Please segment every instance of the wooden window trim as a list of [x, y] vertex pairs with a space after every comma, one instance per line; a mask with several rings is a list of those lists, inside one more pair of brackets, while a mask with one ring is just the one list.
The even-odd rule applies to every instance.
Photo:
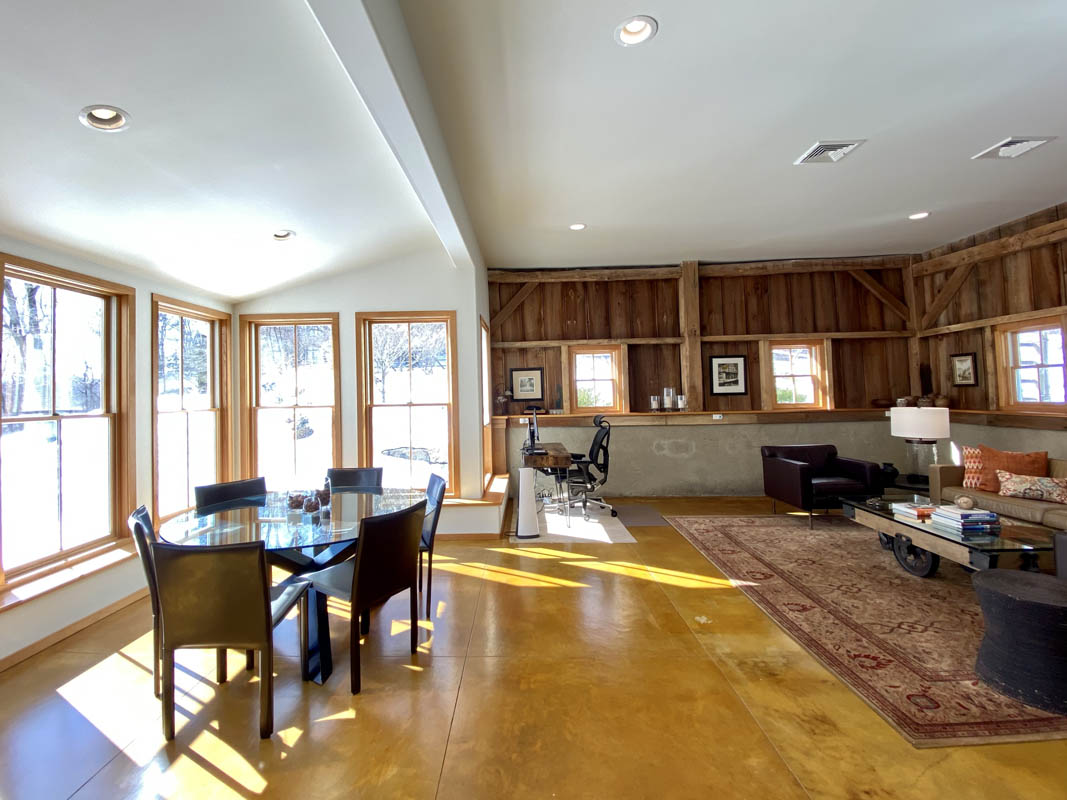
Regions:
[[[767, 358], [762, 377], [767, 387], [772, 410], [827, 410], [832, 387], [827, 387], [827, 366], [826, 339], [805, 339], [803, 340], [790, 340], [772, 341], [767, 349]], [[808, 347], [811, 351], [813, 370], [812, 375], [815, 394], [815, 403], [779, 403], [776, 398], [776, 387], [773, 369], [773, 350], [778, 349], [794, 348], [795, 347]]]
[[[600, 412], [621, 412], [628, 409], [625, 394], [627, 390], [625, 355], [625, 345], [603, 345], [599, 346], [567, 346], [564, 354], [569, 378], [568, 383], [570, 408], [573, 413]], [[579, 406], [577, 402], [577, 379], [575, 375], [575, 357], [580, 354], [598, 354], [611, 353], [613, 361], [613, 387], [615, 402], [612, 406]]]
[[153, 293], [152, 297], [151, 364], [152, 448], [152, 509], [156, 526], [188, 510], [184, 509], [165, 515], [159, 514], [158, 468], [158, 317], [161, 312], [179, 315], [212, 323], [212, 336], [211, 349], [214, 374], [211, 379], [216, 383], [214, 405], [211, 410], [216, 411], [216, 473], [218, 482], [231, 480], [233, 472], [231, 333], [232, 314], [224, 311]]
[[1041, 403], [1019, 402], [1015, 396], [1014, 382], [1012, 378], [1014, 350], [1011, 341], [1012, 334], [1028, 331], [1059, 327], [1067, 348], [1067, 314], [1063, 314], [1000, 324], [994, 327], [994, 349], [995, 353], [998, 394], [998, 409], [1020, 414], [1033, 413], [1064, 413], [1067, 403]]
[[482, 492], [487, 491], [493, 476], [492, 457], [492, 369], [491, 361], [492, 345], [490, 326], [483, 317], [479, 316], [479, 361], [480, 371], [479, 376], [480, 388], [482, 461]]
[[459, 427], [460, 409], [458, 385], [458, 360], [456, 311], [391, 311], [387, 312], [359, 312], [355, 313], [356, 339], [356, 363], [358, 466], [363, 467], [371, 466], [373, 462], [371, 427], [373, 377], [370, 372], [372, 365], [369, 348], [371, 343], [368, 333], [370, 325], [377, 322], [446, 322], [448, 327], [449, 391], [450, 428], [449, 439], [449, 474], [445, 497], [460, 497], [460, 466]]
[[240, 314], [238, 320], [240, 358], [239, 381], [239, 410], [241, 426], [240, 447], [240, 478], [255, 478], [257, 469], [255, 396], [258, 371], [254, 327], [260, 324], [269, 325], [330, 324], [334, 357], [334, 413], [332, 466], [341, 467], [342, 435], [339, 329], [339, 313], [333, 312], [321, 313], [304, 312], [290, 313]]
[[104, 335], [107, 382], [102, 388], [104, 413], [93, 417], [107, 416], [111, 421], [111, 446], [109, 455], [112, 466], [111, 530], [109, 535], [5, 572], [0, 546], [0, 585], [69, 558], [78, 552], [129, 536], [125, 521], [136, 500], [135, 411], [134, 401], [136, 342], [135, 288], [64, 269], [44, 263], [0, 252], [0, 281], [8, 276], [100, 297], [106, 301]]

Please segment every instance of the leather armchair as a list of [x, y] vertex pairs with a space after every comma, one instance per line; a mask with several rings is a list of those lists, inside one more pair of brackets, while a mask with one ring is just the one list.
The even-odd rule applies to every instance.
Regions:
[[825, 509], [839, 507], [839, 496], [875, 496], [882, 492], [881, 470], [878, 464], [839, 456], [835, 445], [795, 445], [791, 446], [762, 446], [761, 451], [763, 465], [765, 494], [772, 498], [772, 505], [779, 500], [809, 512], [809, 525], [813, 525], [812, 512], [817, 508]]

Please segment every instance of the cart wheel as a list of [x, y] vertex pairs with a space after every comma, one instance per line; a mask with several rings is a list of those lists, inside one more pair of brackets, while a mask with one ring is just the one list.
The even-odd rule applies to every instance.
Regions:
[[618, 514], [617, 510], [613, 509], [611, 511], [611, 515], [612, 517], [616, 517], [619, 515]]

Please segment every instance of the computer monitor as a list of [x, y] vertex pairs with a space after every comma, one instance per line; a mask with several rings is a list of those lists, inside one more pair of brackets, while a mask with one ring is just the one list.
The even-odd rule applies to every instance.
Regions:
[[528, 425], [528, 439], [527, 444], [531, 449], [536, 447], [536, 444], [539, 440], [539, 432], [537, 418], [537, 411], [542, 410], [541, 408], [534, 406], [530, 406], [525, 410], [531, 414]]

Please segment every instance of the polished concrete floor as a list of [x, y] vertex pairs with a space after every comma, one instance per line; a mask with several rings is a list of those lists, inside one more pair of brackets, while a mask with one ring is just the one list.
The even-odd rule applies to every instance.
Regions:
[[[128, 608], [0, 675], [0, 798], [252, 797], [313, 798], [842, 798], [872, 800], [887, 798], [1062, 798], [1067, 796], [1067, 741], [915, 751], [849, 690], [789, 639], [670, 527], [633, 528], [637, 544], [512, 546], [505, 542], [439, 543], [433, 619], [422, 623], [420, 653], [408, 654], [407, 596], [399, 596], [376, 613], [363, 649], [363, 693], [353, 698], [348, 689], [347, 610], [339, 605], [332, 623], [339, 664], [326, 687], [300, 682], [295, 625], [287, 620], [277, 634], [275, 735], [265, 742], [258, 739], [258, 684], [237, 653], [230, 655], [230, 683], [215, 684], [213, 652], [189, 651], [180, 656], [177, 740], [165, 744], [150, 679], [150, 617], [146, 601]], [[647, 499], [666, 514], [768, 514], [765, 499]]]

